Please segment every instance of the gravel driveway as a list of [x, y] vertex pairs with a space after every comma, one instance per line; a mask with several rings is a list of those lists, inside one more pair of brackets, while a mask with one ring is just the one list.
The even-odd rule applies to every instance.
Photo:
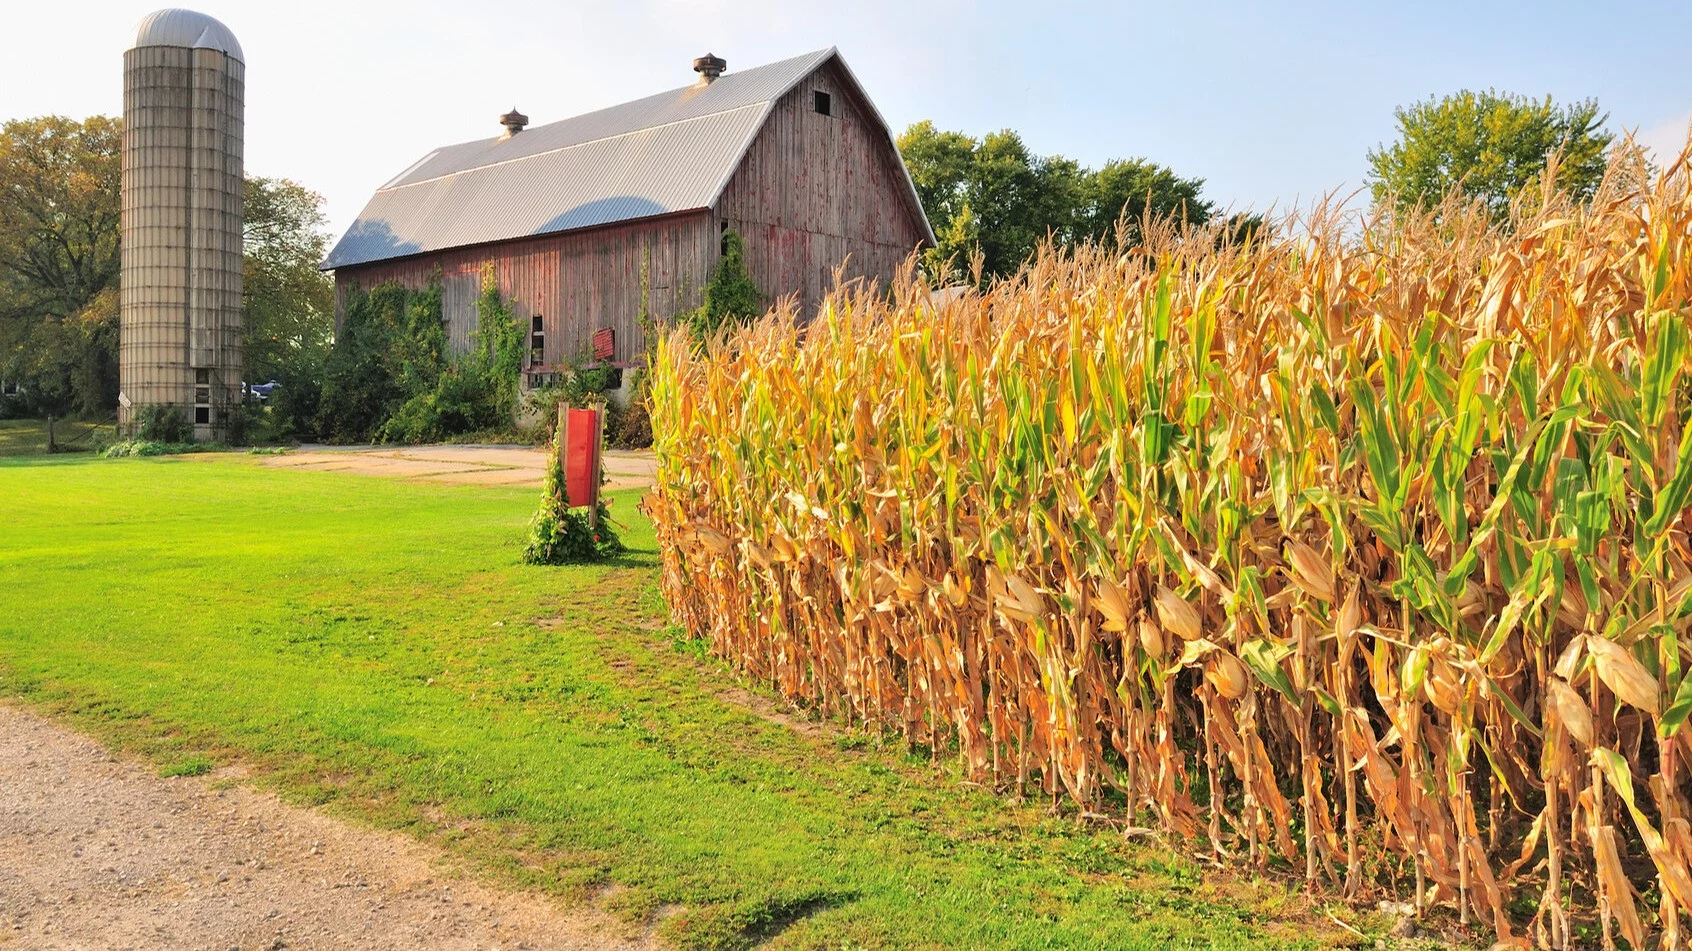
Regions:
[[165, 779], [140, 764], [115, 758], [86, 737], [0, 702], [0, 949], [254, 949], [258, 948], [599, 949], [647, 947], [650, 941], [622, 938], [629, 929], [592, 910], [566, 912], [534, 896], [505, 893], [451, 874], [442, 853], [402, 836], [359, 828], [215, 777]]

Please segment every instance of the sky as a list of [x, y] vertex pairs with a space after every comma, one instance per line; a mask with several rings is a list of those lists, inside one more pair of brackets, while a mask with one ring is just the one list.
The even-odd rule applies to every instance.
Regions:
[[[1327, 194], [1347, 195], [1364, 186], [1368, 150], [1394, 138], [1394, 107], [1465, 88], [1599, 101], [1613, 131], [1633, 131], [1660, 150], [1678, 149], [1692, 120], [1692, 0], [1637, 0], [1633, 3], [1332, 0], [1122, 3], [813, 0], [553, 0], [265, 0], [200, 0], [194, 8], [223, 20], [242, 42], [247, 62], [246, 163], [248, 174], [291, 178], [322, 194], [337, 238], [376, 188], [437, 146], [499, 134], [497, 116], [515, 106], [539, 124], [688, 84], [692, 59], [709, 51], [727, 59], [731, 71], [830, 46], [837, 46], [895, 132], [920, 119], [972, 134], [1014, 128], [1038, 154], [1062, 154], [1094, 166], [1112, 158], [1145, 157], [1205, 181], [1205, 197], [1236, 210], [1297, 209]], [[121, 56], [152, 3], [117, 0], [6, 0], [4, 56], [0, 56], [0, 118], [121, 113]]]

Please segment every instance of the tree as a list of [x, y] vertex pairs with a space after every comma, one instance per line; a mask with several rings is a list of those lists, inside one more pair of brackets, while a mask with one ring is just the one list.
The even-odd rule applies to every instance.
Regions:
[[1048, 237], [1062, 245], [1090, 239], [1115, 244], [1118, 220], [1126, 216], [1128, 224], [1125, 235], [1130, 245], [1139, 242], [1138, 223], [1147, 213], [1202, 223], [1210, 220], [1214, 208], [1200, 197], [1203, 180], [1182, 178], [1168, 168], [1144, 159], [1115, 160], [1094, 171], [1063, 155], [1036, 156], [1014, 130], [1000, 130], [978, 140], [960, 132], [940, 131], [928, 120], [909, 125], [897, 143], [938, 241], [923, 262], [931, 274], [943, 280], [962, 280], [974, 253], [980, 253], [985, 278], [1012, 274]]
[[1402, 207], [1433, 207], [1452, 189], [1482, 202], [1496, 221], [1506, 218], [1511, 201], [1525, 190], [1539, 186], [1550, 156], [1556, 155], [1557, 183], [1579, 201], [1591, 198], [1607, 166], [1605, 154], [1614, 137], [1601, 129], [1607, 118], [1594, 99], [1560, 106], [1548, 96], [1541, 100], [1488, 90], [1480, 93], [1464, 91], [1397, 109], [1398, 140], [1368, 152], [1372, 193], [1376, 203], [1393, 202]]
[[319, 411], [321, 384], [334, 336], [334, 294], [332, 280], [318, 268], [330, 243], [320, 195], [288, 179], [249, 177], [245, 183], [243, 306], [245, 375], [252, 382], [278, 381], [282, 384], [272, 395], [272, 416], [280, 433], [308, 430]]
[[[51, 116], [6, 122], [0, 129], [0, 378], [22, 384], [28, 396], [26, 412], [106, 415], [115, 407], [118, 387], [121, 148], [121, 120], [97, 115], [82, 121]], [[313, 397], [333, 332], [333, 289], [318, 267], [328, 243], [321, 197], [286, 179], [249, 178], [246, 185], [244, 298], [247, 379], [283, 381], [280, 404]], [[310, 404], [294, 415], [310, 419], [316, 408]]]
[[82, 122], [59, 116], [7, 121], [0, 129], [0, 378], [24, 384], [30, 411], [39, 413], [104, 412], [116, 399], [118, 237], [121, 129], [118, 121], [96, 115]]
[[1170, 218], [1198, 223], [1209, 222], [1214, 212], [1213, 205], [1200, 197], [1203, 179], [1183, 179], [1168, 168], [1141, 158], [1112, 160], [1093, 173], [1088, 183], [1088, 201], [1081, 220], [1081, 236], [1109, 244], [1117, 240], [1119, 220], [1125, 226], [1124, 236], [1130, 246], [1138, 243], [1140, 223], [1148, 216], [1158, 219]]
[[0, 318], [66, 317], [84, 309], [102, 292], [115, 285], [119, 266], [118, 246], [121, 127], [119, 121], [98, 115], [81, 122], [59, 116], [7, 121], [0, 129], [0, 294]]

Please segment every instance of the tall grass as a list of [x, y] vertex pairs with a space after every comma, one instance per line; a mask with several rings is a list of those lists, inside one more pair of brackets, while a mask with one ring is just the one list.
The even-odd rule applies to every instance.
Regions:
[[1692, 745], [1683, 726], [1691, 706], [1692, 551], [1685, 517], [1692, 488], [1687, 316], [1692, 293], [1692, 175], [1684, 161], [1654, 177], [1632, 155], [1618, 160], [1593, 203], [1576, 208], [1550, 190], [1501, 229], [1462, 204], [1350, 226], [1325, 211], [1236, 247], [1194, 233], [1161, 235], [1142, 254], [1044, 253], [1011, 282], [944, 302], [907, 276], [889, 298], [841, 292], [807, 328], [780, 313], [704, 349], [677, 335], [658, 348], [652, 398], [659, 472], [650, 505], [664, 550], [664, 586], [676, 617], [720, 655], [785, 693], [957, 755], [970, 775], [1026, 787], [1198, 844], [1219, 861], [1298, 869], [1311, 887], [1353, 898], [1399, 890], [1422, 911], [1439, 905], [1503, 938], [1549, 944], [1678, 942], [1692, 898]]

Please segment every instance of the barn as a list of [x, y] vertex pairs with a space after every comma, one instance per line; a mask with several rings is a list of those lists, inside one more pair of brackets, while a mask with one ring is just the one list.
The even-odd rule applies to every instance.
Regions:
[[846, 277], [886, 282], [915, 248], [933, 243], [933, 235], [888, 127], [838, 52], [832, 48], [742, 71], [728, 73], [724, 60], [709, 54], [693, 61], [698, 80], [685, 87], [534, 128], [516, 110], [502, 117], [499, 136], [439, 148], [424, 156], [379, 189], [322, 265], [334, 272], [338, 310], [351, 290], [395, 281], [412, 288], [440, 280], [448, 338], [460, 349], [469, 342], [482, 275], [489, 268], [511, 308], [531, 326], [530, 386], [569, 361], [589, 358], [629, 367], [644, 353], [640, 308], [658, 321], [697, 306], [731, 229], [742, 237], [749, 274], [770, 301], [793, 295], [806, 311], [818, 306], [843, 264]]

